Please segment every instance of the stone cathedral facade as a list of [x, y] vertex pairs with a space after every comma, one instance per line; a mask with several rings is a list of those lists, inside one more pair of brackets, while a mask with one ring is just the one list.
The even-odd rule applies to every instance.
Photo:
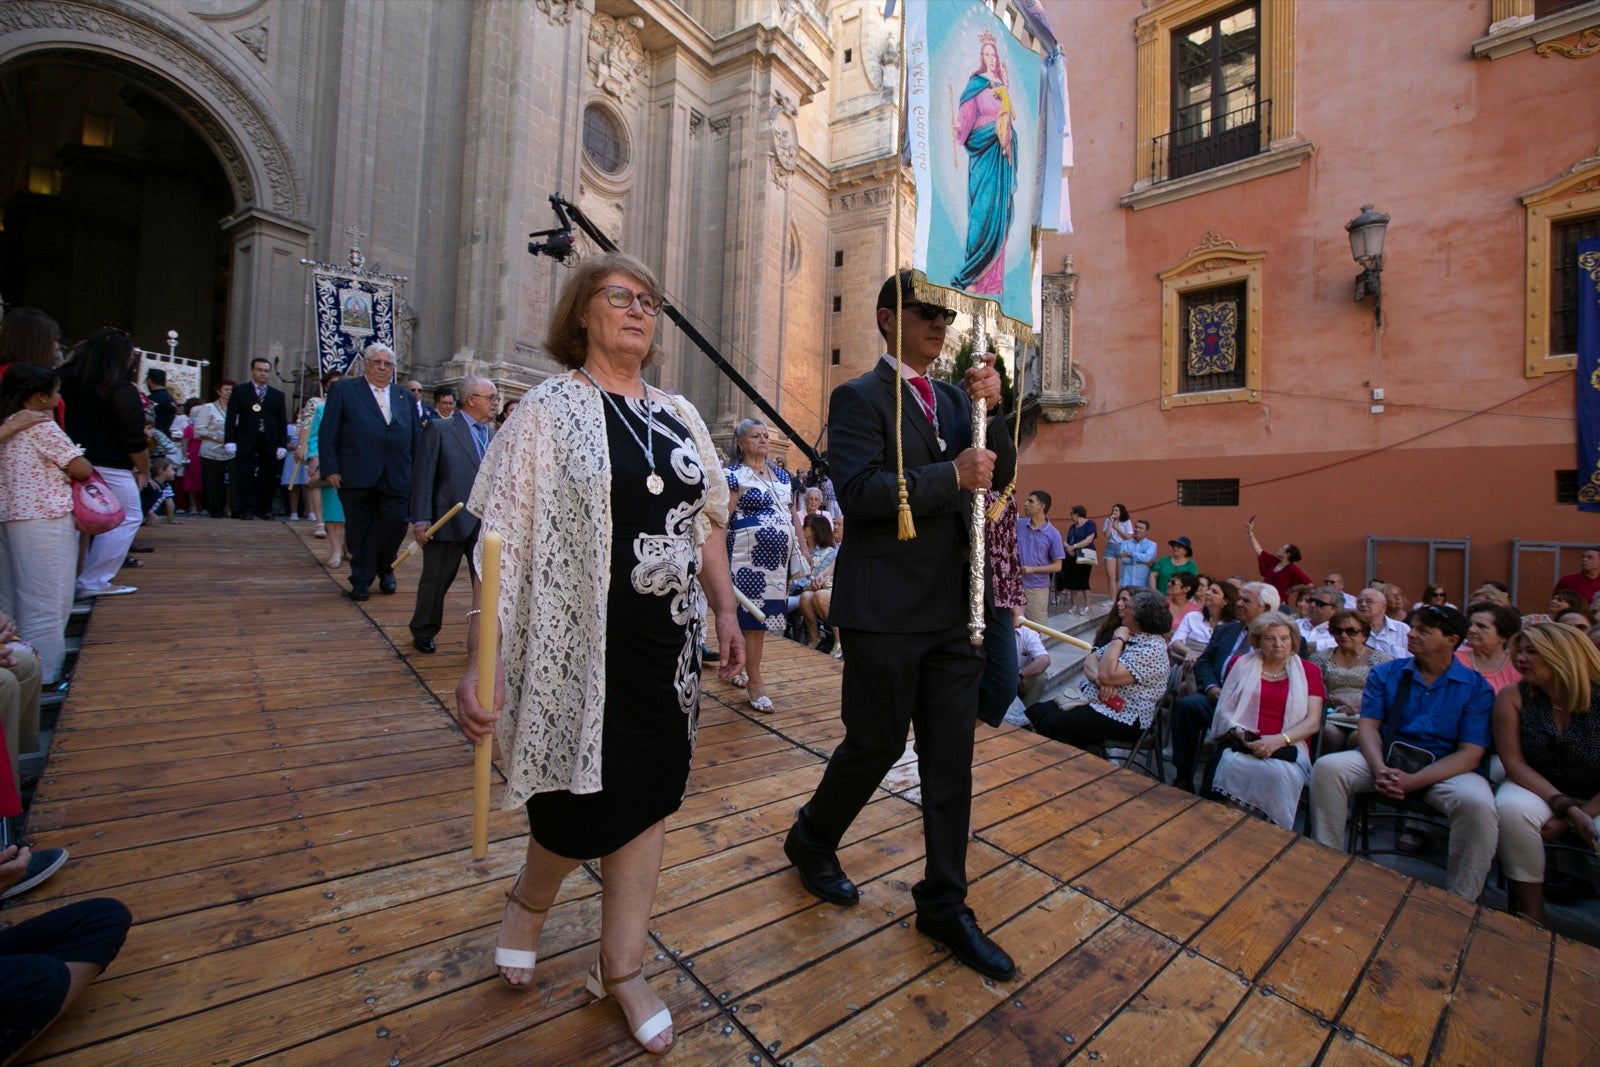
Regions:
[[[431, 385], [485, 371], [511, 396], [552, 372], [540, 342], [566, 267], [527, 252], [528, 233], [556, 225], [547, 198], [557, 191], [577, 204], [622, 247], [657, 268], [674, 302], [809, 440], [820, 432], [831, 386], [864, 370], [880, 351], [871, 310], [878, 284], [894, 268], [895, 206], [910, 220], [910, 186], [896, 190], [893, 148], [900, 60], [899, 23], [882, 19], [882, 0], [6, 0], [0, 21], [0, 300], [48, 310], [72, 339], [104, 324], [126, 325], [141, 346], [159, 348], [168, 329], [180, 331], [179, 354], [212, 361], [206, 376], [244, 378], [249, 358], [265, 355], [291, 390], [313, 367], [306, 259], [339, 262], [359, 243], [369, 268], [407, 277], [397, 317], [401, 372]], [[659, 385], [686, 394], [723, 433], [753, 408], [664, 318]]]

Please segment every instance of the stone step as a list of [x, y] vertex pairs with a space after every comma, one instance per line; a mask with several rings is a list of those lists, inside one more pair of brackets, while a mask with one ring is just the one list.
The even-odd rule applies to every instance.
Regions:
[[[1044, 693], [1047, 699], [1068, 690], [1076, 694], [1078, 681], [1082, 674], [1081, 664], [1089, 653], [1074, 646], [1045, 638], [1045, 643], [1051, 662], [1046, 674]], [[1052, 628], [1089, 642], [1108, 613], [1111, 601], [1108, 597], [1091, 594], [1090, 615], [1055, 613], [1050, 616], [1047, 624]]]

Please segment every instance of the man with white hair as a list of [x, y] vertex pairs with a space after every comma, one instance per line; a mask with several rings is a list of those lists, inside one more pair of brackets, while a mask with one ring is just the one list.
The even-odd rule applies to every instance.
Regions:
[[1278, 610], [1281, 600], [1276, 588], [1264, 582], [1246, 582], [1240, 590], [1235, 609], [1236, 621], [1218, 626], [1205, 650], [1196, 662], [1194, 671], [1198, 692], [1179, 699], [1174, 705], [1171, 724], [1173, 759], [1176, 770], [1176, 787], [1194, 791], [1193, 775], [1201, 741], [1208, 733], [1227, 670], [1235, 656], [1251, 650], [1249, 625], [1262, 613]]
[[361, 376], [346, 378], [331, 385], [319, 432], [319, 457], [322, 474], [338, 494], [346, 515], [347, 548], [351, 567], [349, 598], [360, 602], [368, 599], [371, 583], [377, 579], [381, 593], [394, 594], [396, 585], [391, 566], [403, 539], [410, 508], [413, 457], [419, 442], [421, 424], [411, 394], [394, 384], [395, 353], [385, 345], [373, 344], [363, 350]]

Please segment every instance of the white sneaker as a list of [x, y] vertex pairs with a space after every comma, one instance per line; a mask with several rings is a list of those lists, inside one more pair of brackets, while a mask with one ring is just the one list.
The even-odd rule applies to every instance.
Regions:
[[0, 899], [8, 899], [36, 887], [57, 872], [69, 859], [67, 850], [59, 848], [46, 848], [32, 853], [23, 879], [0, 895]]
[[300, 516], [297, 514], [290, 514], [285, 521], [296, 522], [300, 521]]
[[91, 597], [110, 596], [130, 594], [137, 591], [137, 587], [127, 586], [110, 585], [103, 588], [79, 590], [78, 597]]

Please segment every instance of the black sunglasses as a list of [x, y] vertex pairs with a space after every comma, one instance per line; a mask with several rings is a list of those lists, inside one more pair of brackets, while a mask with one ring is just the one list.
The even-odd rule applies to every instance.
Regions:
[[1363, 634], [1364, 631], [1358, 627], [1341, 627], [1329, 631], [1337, 636], [1342, 635], [1354, 636]]
[[906, 310], [915, 312], [923, 321], [931, 323], [940, 321], [947, 326], [953, 322], [957, 314], [955, 310], [928, 303], [918, 303], [906, 305]]
[[1326, 601], [1312, 597], [1314, 598], [1308, 598], [1310, 603], [1326, 608], [1335, 606]]

